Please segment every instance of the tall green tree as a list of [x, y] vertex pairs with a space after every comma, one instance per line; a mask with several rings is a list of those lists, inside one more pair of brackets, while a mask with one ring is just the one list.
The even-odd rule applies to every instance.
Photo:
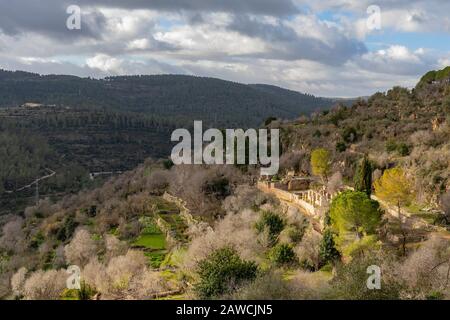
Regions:
[[324, 233], [323, 236], [322, 241], [319, 248], [319, 253], [321, 265], [324, 265], [330, 262], [333, 263], [337, 261], [340, 257], [341, 256], [339, 252], [336, 248], [336, 245], [334, 239], [334, 235], [333, 231], [329, 228], [327, 228]]
[[358, 165], [355, 173], [354, 180], [354, 186], [356, 191], [364, 192], [370, 197], [372, 190], [372, 179], [373, 167], [366, 154]]
[[364, 251], [376, 243], [376, 232], [381, 222], [382, 213], [378, 202], [369, 198], [365, 193], [357, 191], [345, 191], [333, 199], [330, 208], [330, 217], [332, 227], [337, 234], [336, 241], [339, 251], [345, 255], [352, 255], [355, 253], [364, 253]]

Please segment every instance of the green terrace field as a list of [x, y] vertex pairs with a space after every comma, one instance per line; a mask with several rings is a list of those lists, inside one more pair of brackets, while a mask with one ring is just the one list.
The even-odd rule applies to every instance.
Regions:
[[[184, 222], [179, 213], [179, 209], [173, 204], [159, 198], [154, 198], [155, 208], [151, 216], [145, 216], [141, 217], [140, 221], [144, 227], [141, 233], [132, 244], [132, 246], [143, 250], [145, 255], [149, 258], [150, 265], [154, 268], [159, 268], [170, 251], [166, 233], [179, 244], [186, 243], [188, 239], [185, 233], [187, 226]], [[157, 219], [159, 219], [159, 225], [163, 226], [164, 231], [158, 226]]]

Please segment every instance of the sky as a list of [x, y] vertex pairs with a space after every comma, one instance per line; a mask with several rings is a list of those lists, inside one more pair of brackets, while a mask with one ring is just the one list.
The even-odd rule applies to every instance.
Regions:
[[[21, 70], [45, 74], [67, 74], [99, 78], [112, 75], [149, 74], [183, 74], [214, 77], [244, 83], [262, 83], [275, 85], [320, 96], [335, 97], [348, 97], [365, 96], [397, 86], [413, 87], [424, 73], [433, 69], [440, 69], [450, 64], [450, 0], [188, 0], [0, 0], [0, 69]], [[80, 16], [67, 8], [74, 6], [80, 8]], [[79, 17], [80, 29], [76, 24]]]

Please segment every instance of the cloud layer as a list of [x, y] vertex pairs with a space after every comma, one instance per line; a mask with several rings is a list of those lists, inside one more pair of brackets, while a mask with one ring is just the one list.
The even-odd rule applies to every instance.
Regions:
[[[385, 90], [394, 85], [413, 86], [421, 74], [430, 69], [441, 67], [450, 61], [450, 21], [446, 14], [450, 9], [450, 3], [444, 0], [378, 1], [381, 12], [381, 30], [372, 30], [367, 27], [367, 9], [371, 2], [366, 0], [330, 0], [318, 1], [294, 0], [156, 0], [149, 1], [99, 0], [62, 1], [58, 0], [17, 0], [9, 2], [0, 0], [0, 68], [25, 70], [42, 73], [54, 73], [101, 77], [109, 75], [170, 73], [191, 74], [216, 77], [247, 83], [267, 83], [324, 96], [350, 96], [367, 95], [379, 90]], [[69, 30], [66, 26], [69, 5], [78, 5], [81, 9], [81, 30]]]

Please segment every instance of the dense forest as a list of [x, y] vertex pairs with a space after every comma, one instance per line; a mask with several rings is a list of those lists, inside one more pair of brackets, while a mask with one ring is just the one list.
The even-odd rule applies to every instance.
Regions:
[[139, 112], [164, 117], [178, 124], [189, 125], [193, 119], [200, 119], [207, 125], [218, 127], [247, 127], [258, 126], [267, 118], [271, 116], [282, 118], [294, 118], [302, 114], [306, 115], [320, 109], [326, 109], [334, 104], [335, 100], [316, 97], [276, 87], [264, 85], [246, 85], [217, 79], [178, 75], [133, 76], [111, 77], [103, 79], [80, 78], [72, 76], [53, 75], [43, 76], [36, 74], [21, 72], [0, 71], [0, 107], [12, 107], [21, 105], [27, 102], [35, 102], [50, 105], [77, 107], [103, 108], [109, 111]]

